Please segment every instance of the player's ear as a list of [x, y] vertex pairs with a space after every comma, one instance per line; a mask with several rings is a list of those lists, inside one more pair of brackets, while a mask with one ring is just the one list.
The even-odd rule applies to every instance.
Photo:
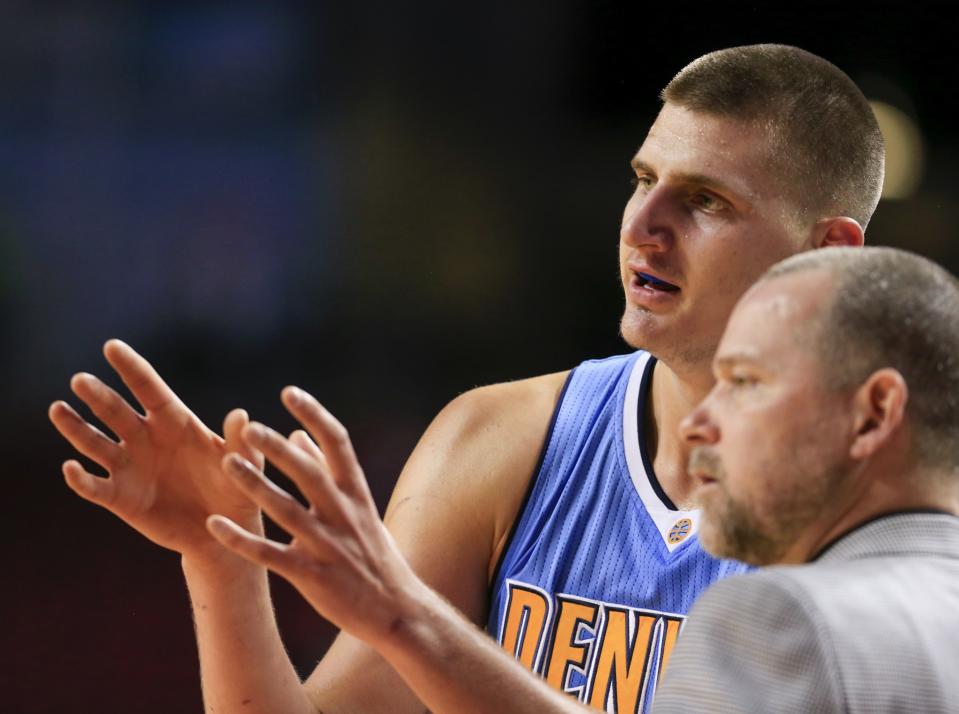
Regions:
[[812, 242], [812, 248], [837, 247], [862, 247], [864, 243], [864, 232], [858, 221], [849, 217], [841, 216], [822, 219], [816, 223], [813, 229]]
[[908, 400], [908, 388], [902, 376], [896, 369], [884, 368], [873, 373], [857, 390], [854, 396], [853, 412], [855, 420], [854, 427], [854, 439], [850, 448], [850, 455], [853, 459], [862, 460], [870, 457], [891, 441], [898, 432], [903, 423], [906, 404]]

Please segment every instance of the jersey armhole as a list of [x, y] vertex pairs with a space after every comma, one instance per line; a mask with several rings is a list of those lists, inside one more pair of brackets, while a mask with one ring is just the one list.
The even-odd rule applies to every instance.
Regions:
[[499, 577], [506, 557], [509, 551], [521, 520], [525, 513], [534, 490], [542, 471], [548, 449], [552, 440], [555, 427], [568, 388], [577, 368], [573, 368], [569, 373], [559, 394], [536, 465], [531, 475], [525, 494], [505, 540], [489, 582], [487, 602], [491, 603], [495, 593], [495, 585]]

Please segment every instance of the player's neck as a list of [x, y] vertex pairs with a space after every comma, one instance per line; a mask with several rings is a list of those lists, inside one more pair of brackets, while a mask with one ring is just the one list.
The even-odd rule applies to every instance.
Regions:
[[678, 372], [660, 360], [655, 367], [652, 380], [651, 396], [646, 406], [646, 445], [658, 481], [673, 503], [684, 509], [688, 507], [693, 484], [687, 473], [688, 448], [679, 436], [679, 423], [710, 391], [714, 381], [708, 365], [701, 369]]

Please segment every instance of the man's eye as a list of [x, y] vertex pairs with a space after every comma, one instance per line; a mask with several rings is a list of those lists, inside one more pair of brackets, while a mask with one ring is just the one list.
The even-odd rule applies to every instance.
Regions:
[[635, 175], [631, 180], [632, 185], [638, 188], [641, 188], [648, 191], [654, 184], [653, 178], [648, 175], [642, 174], [640, 175]]
[[692, 202], [696, 205], [706, 210], [713, 211], [720, 210], [726, 206], [725, 201], [711, 194], [705, 193], [697, 193], [692, 196]]
[[757, 382], [755, 378], [743, 375], [732, 375], [729, 379], [730, 384], [734, 387], [738, 388], [742, 388], [754, 386]]

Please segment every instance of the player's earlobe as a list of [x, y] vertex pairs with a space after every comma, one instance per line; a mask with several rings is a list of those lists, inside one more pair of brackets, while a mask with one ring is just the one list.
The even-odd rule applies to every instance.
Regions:
[[812, 248], [839, 247], [862, 247], [864, 243], [864, 231], [860, 224], [854, 219], [844, 216], [840, 216], [822, 219], [816, 223], [813, 229], [812, 242]]
[[906, 404], [908, 400], [908, 388], [902, 376], [896, 369], [884, 368], [875, 372], [858, 388], [854, 397], [854, 410], [855, 420], [854, 438], [850, 450], [850, 457], [859, 460], [870, 457], [888, 443], [898, 432], [903, 422]]

